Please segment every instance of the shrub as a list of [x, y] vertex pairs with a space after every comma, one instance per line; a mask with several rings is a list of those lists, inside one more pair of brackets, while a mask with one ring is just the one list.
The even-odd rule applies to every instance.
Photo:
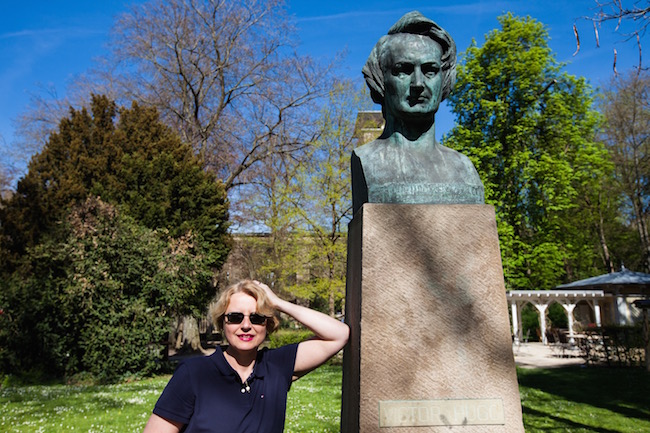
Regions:
[[274, 333], [269, 335], [268, 342], [268, 347], [273, 348], [284, 346], [290, 344], [299, 343], [313, 337], [313, 333], [311, 331], [304, 329], [280, 329]]
[[114, 382], [127, 375], [150, 375], [164, 370], [163, 342], [172, 315], [187, 308], [186, 301], [210, 286], [211, 270], [199, 248], [182, 248], [168, 241], [165, 234], [136, 224], [134, 220], [121, 214], [112, 206], [97, 199], [89, 199], [82, 205], [74, 209], [66, 223], [62, 224], [60, 240], [53, 239], [29, 250], [20, 270], [26, 278], [10, 283], [3, 316], [11, 317], [1, 334], [3, 368], [10, 372], [33, 371], [57, 377], [72, 377], [83, 371], [89, 372], [101, 382]]

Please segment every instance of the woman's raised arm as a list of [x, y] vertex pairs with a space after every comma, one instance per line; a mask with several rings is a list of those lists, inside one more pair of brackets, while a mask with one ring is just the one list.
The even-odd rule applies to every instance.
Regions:
[[280, 299], [267, 285], [258, 282], [265, 291], [270, 303], [279, 311], [290, 316], [313, 332], [315, 336], [314, 338], [300, 343], [298, 347], [294, 369], [294, 380], [295, 380], [324, 363], [342, 349], [348, 341], [349, 335], [349, 327], [344, 323], [323, 313]]

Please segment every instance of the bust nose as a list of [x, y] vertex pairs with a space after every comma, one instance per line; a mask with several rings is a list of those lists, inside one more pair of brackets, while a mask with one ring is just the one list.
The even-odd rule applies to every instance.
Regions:
[[413, 71], [413, 73], [411, 83], [411, 87], [414, 88], [423, 88], [424, 76], [423, 76], [421, 68], [418, 66], [416, 66]]

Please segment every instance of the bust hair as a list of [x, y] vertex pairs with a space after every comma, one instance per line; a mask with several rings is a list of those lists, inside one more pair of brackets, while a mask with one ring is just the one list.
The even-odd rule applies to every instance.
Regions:
[[256, 299], [257, 303], [257, 313], [267, 316], [266, 326], [267, 334], [274, 332], [279, 326], [279, 320], [277, 316], [277, 312], [270, 304], [265, 292], [258, 284], [251, 280], [243, 280], [230, 286], [222, 292], [217, 301], [210, 306], [209, 312], [209, 316], [213, 324], [221, 331], [224, 329], [224, 321], [226, 310], [230, 302], [232, 296], [237, 293], [244, 293]]
[[374, 102], [384, 106], [384, 97], [385, 93], [383, 69], [381, 63], [385, 56], [385, 49], [393, 36], [399, 34], [412, 34], [426, 36], [438, 43], [442, 49], [441, 64], [442, 84], [440, 101], [444, 100], [450, 93], [456, 81], [456, 44], [450, 35], [433, 21], [425, 17], [417, 11], [413, 11], [406, 14], [389, 29], [388, 34], [382, 37], [373, 48], [362, 70], [363, 75], [370, 90], [371, 96]]

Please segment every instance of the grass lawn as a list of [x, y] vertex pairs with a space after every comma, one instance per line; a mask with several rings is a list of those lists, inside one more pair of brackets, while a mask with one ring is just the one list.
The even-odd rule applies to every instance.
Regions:
[[631, 433], [650, 432], [650, 374], [640, 369], [627, 369], [598, 367], [584, 368], [575, 367], [562, 369], [519, 369], [518, 374], [525, 432], [563, 432], [582, 433], [587, 432], [610, 433]]
[[[527, 432], [568, 432], [627, 433], [650, 432], [650, 374], [638, 369], [572, 368], [568, 369], [550, 369], [518, 370], [525, 428]], [[0, 432], [140, 432], [169, 377], [161, 377], [124, 384], [104, 386], [70, 386], [60, 385], [5, 387], [0, 390]], [[311, 432], [320, 433], [337, 432], [339, 426], [341, 367], [326, 365], [292, 385], [287, 412], [286, 433]]]

